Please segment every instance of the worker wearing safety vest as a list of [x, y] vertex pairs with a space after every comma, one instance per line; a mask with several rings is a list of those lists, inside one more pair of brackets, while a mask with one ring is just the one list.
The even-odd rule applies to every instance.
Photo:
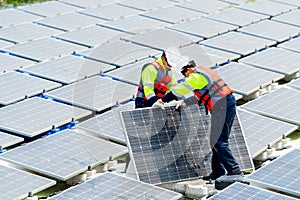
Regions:
[[150, 107], [160, 98], [167, 92], [170, 91], [170, 85], [174, 84], [175, 78], [174, 73], [172, 73], [172, 67], [175, 67], [176, 63], [174, 60], [176, 60], [176, 55], [172, 52], [168, 51], [164, 51], [160, 58], [148, 64], [144, 65], [141, 72], [141, 77], [140, 82], [136, 96], [135, 103], [135, 107], [137, 108]]
[[[203, 177], [204, 181], [210, 179], [214, 180], [223, 175], [227, 172], [227, 175], [243, 175], [238, 164], [232, 154], [228, 141], [231, 129], [236, 112], [236, 102], [231, 89], [217, 73], [210, 69], [198, 66], [191, 60], [188, 64], [181, 68], [181, 72], [186, 78], [186, 80], [178, 85], [173, 87], [172, 90], [165, 95], [152, 106], [162, 105], [165, 102], [181, 99], [178, 103], [176, 107], [178, 107], [184, 103], [187, 105], [191, 105], [196, 103], [203, 104], [207, 110], [211, 111], [211, 124], [210, 143], [213, 153], [211, 166], [213, 171], [208, 175]], [[185, 99], [183, 98], [192, 92], [195, 94]]]

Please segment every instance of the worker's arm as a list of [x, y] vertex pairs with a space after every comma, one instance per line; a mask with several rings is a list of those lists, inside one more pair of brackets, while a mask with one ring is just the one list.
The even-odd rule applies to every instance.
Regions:
[[151, 105], [158, 100], [158, 99], [155, 94], [154, 89], [154, 83], [158, 73], [156, 68], [153, 65], [149, 64], [148, 66], [143, 69], [141, 77], [144, 90], [144, 93], [147, 99], [149, 104]]

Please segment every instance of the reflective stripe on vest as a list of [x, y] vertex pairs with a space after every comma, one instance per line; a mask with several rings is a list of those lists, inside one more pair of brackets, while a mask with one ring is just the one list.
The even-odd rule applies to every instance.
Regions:
[[210, 69], [199, 66], [200, 67], [196, 67], [194, 72], [202, 74], [208, 81], [208, 83], [206, 87], [205, 87], [200, 90], [194, 90], [195, 94], [198, 98], [200, 103], [203, 103], [208, 110], [211, 110], [217, 101], [224, 97], [232, 92], [231, 88], [227, 85], [223, 79], [221, 79], [217, 73]]
[[[154, 82], [154, 86], [153, 84], [145, 84], [145, 86], [155, 87], [154, 88], [154, 92], [157, 97], [161, 98], [167, 91], [172, 80], [172, 72], [171, 70], [167, 70], [165, 71], [163, 67], [158, 63], [155, 61], [152, 62], [143, 66], [142, 70], [150, 64], [154, 66], [157, 70], [158, 73], [156, 78]], [[137, 95], [135, 96], [139, 97], [143, 97], [146, 100], [152, 97], [154, 95], [148, 96], [146, 97], [144, 94], [144, 85], [142, 84], [142, 80], [141, 78]]]

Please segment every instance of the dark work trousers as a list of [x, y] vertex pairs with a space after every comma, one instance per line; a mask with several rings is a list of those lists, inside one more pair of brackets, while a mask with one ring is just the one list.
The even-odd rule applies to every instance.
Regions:
[[228, 141], [230, 133], [234, 118], [236, 114], [236, 102], [235, 98], [232, 94], [228, 94], [228, 95], [217, 102], [216, 103], [212, 110], [211, 125], [210, 144], [212, 148], [212, 161], [211, 165], [212, 169], [212, 173], [216, 175], [224, 175], [226, 170], [228, 175], [240, 174], [241, 172], [239, 165], [236, 161], [229, 146], [229, 142]]

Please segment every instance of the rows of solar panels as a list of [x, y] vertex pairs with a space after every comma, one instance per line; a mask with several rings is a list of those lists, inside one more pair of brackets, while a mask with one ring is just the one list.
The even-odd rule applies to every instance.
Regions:
[[[89, 1], [67, 0], [59, 0], [0, 10], [0, 131], [0, 143], [1, 159], [19, 168], [30, 170], [46, 177], [40, 179], [30, 175], [23, 175], [11, 168], [3, 168], [7, 173], [1, 179], [4, 198], [24, 198], [29, 193], [35, 193], [56, 184], [54, 180], [65, 181], [98, 165], [127, 152], [126, 144], [141, 181], [154, 184], [177, 181], [201, 176], [209, 173], [209, 150], [208, 141], [200, 140], [201, 136], [207, 134], [209, 119], [197, 108], [186, 109], [180, 114], [176, 113], [170, 118], [170, 110], [163, 115], [161, 111], [149, 110], [140, 111], [139, 116], [133, 111], [134, 103], [130, 101], [135, 95], [142, 66], [160, 56], [162, 50], [171, 47], [179, 48], [181, 54], [193, 58], [197, 64], [216, 70], [232, 88], [237, 98], [248, 100], [259, 97], [241, 106], [232, 132], [233, 150], [243, 169], [253, 168], [251, 160], [266, 149], [269, 144], [273, 144], [297, 129], [300, 123], [299, 114], [299, 70], [300, 38], [299, 9], [300, 3], [296, 0], [260, 0], [249, 3], [245, 0], [161, 0], [149, 1], [127, 0], [93, 0]], [[156, 135], [144, 140], [142, 132], [157, 129], [159, 125], [150, 126], [146, 121], [138, 123], [139, 117], [149, 117], [149, 111], [153, 116], [161, 114], [166, 124], [161, 126]], [[119, 194], [132, 189], [139, 192], [130, 192], [118, 198], [130, 197], [147, 189], [142, 185], [136, 188], [129, 186], [117, 192], [110, 188], [103, 191], [94, 190], [93, 196], [103, 195], [111, 199], [108, 193], [114, 192]], [[91, 187], [101, 187], [90, 181], [81, 187], [77, 187], [61, 195], [70, 198], [87, 194], [79, 192]], [[190, 131], [185, 139], [175, 135], [174, 132], [196, 125], [202, 129]], [[142, 195], [146, 198], [161, 197], [159, 188], [154, 187]], [[102, 176], [113, 185], [120, 182], [124, 179]], [[175, 138], [173, 142], [168, 141], [157, 141], [161, 139], [161, 133], [168, 133], [164, 136]], [[277, 84], [282, 81], [292, 81], [287, 85], [278, 89]], [[176, 199], [181, 196], [172, 192], [166, 199]], [[21, 184], [17, 188], [15, 182], [22, 183], [22, 178], [26, 182], [37, 183], [31, 185]], [[154, 149], [151, 145], [153, 141], [165, 148]], [[153, 159], [144, 160], [149, 153], [153, 154]], [[175, 68], [176, 77], [181, 79], [179, 70]], [[169, 126], [179, 121], [182, 127]], [[201, 144], [207, 144], [201, 149], [192, 153]], [[191, 120], [192, 112], [200, 114]], [[118, 117], [121, 110], [123, 114], [122, 120]], [[125, 135], [122, 126], [122, 121], [126, 128]], [[175, 150], [174, 146], [181, 146], [180, 150]], [[130, 133], [130, 128], [139, 128]], [[25, 140], [25, 145], [18, 145]], [[122, 105], [115, 108], [116, 103]]]

